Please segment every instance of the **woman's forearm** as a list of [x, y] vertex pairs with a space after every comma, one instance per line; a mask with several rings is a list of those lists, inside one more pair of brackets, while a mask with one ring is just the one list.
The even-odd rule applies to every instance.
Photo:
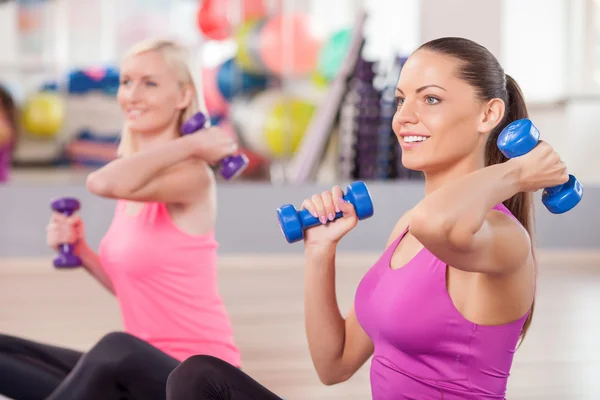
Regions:
[[87, 244], [83, 244], [78, 250], [78, 255], [81, 259], [85, 269], [93, 276], [108, 290], [113, 294], [116, 294], [114, 288], [110, 279], [104, 270], [101, 262], [99, 257]]
[[420, 232], [436, 232], [440, 235], [445, 235], [450, 242], [459, 245], [468, 243], [471, 237], [480, 230], [489, 211], [496, 205], [508, 199], [520, 191], [518, 163], [507, 162], [486, 167], [460, 178], [438, 189], [424, 198], [413, 210], [409, 229], [418, 238]]
[[154, 148], [125, 157], [114, 160], [89, 175], [87, 179], [87, 186], [92, 192], [100, 194], [121, 193], [133, 193], [146, 185], [156, 176], [168, 168], [193, 156], [194, 152], [194, 147], [188, 136], [176, 140], [172, 140]]
[[310, 353], [317, 372], [322, 381], [336, 381], [335, 375], [341, 372], [342, 368], [341, 364], [345, 341], [345, 321], [340, 312], [336, 297], [335, 284], [335, 245], [326, 248], [320, 247], [307, 247], [305, 252], [306, 258], [305, 291], [305, 317], [306, 331]]

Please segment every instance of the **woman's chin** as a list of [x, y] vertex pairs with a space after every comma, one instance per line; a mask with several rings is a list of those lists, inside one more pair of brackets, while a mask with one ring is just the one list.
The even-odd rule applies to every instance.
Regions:
[[151, 135], [156, 132], [158, 131], [157, 126], [150, 124], [146, 124], [140, 121], [129, 121], [127, 125], [128, 129], [132, 132], [137, 134], [146, 135]]
[[415, 171], [423, 171], [426, 169], [426, 165], [422, 160], [418, 160], [413, 157], [406, 157], [403, 153], [402, 160], [402, 164], [404, 168]]

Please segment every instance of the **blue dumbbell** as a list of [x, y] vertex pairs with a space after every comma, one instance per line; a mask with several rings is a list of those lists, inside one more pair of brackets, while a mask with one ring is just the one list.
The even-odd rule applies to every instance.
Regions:
[[[306, 209], [297, 211], [294, 206], [289, 203], [278, 208], [277, 211], [279, 226], [288, 243], [296, 242], [304, 238], [304, 230], [314, 226], [321, 225], [321, 222], [316, 218]], [[349, 185], [343, 198], [345, 201], [350, 202], [354, 206], [358, 219], [361, 220], [371, 217], [374, 213], [373, 205], [370, 194], [366, 186], [363, 182], [358, 181]], [[337, 212], [335, 216], [334, 220], [343, 217], [343, 212]]]
[[[498, 138], [497, 145], [501, 152], [508, 158], [512, 158], [521, 156], [534, 149], [538, 142], [540, 137], [540, 132], [529, 119], [524, 118], [513, 122], [503, 129]], [[583, 189], [581, 184], [573, 175], [569, 175], [569, 180], [564, 184], [549, 188], [545, 188], [542, 194], [542, 202], [551, 213], [558, 214], [564, 213], [572, 209], [581, 201], [583, 194]]]

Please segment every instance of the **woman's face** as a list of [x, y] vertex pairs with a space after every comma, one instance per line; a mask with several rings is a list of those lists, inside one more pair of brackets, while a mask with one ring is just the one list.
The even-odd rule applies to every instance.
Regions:
[[458, 61], [451, 57], [420, 49], [408, 59], [401, 72], [396, 92], [398, 107], [392, 123], [393, 129], [402, 148], [402, 162], [406, 168], [428, 172], [433, 172], [445, 169], [460, 162], [464, 159], [476, 156], [483, 160], [483, 151], [488, 132], [483, 132], [487, 126], [485, 122], [487, 113], [485, 104], [477, 98], [475, 89], [458, 77]]
[[171, 69], [160, 54], [154, 51], [150, 51], [141, 54], [130, 56], [123, 61], [121, 68], [121, 80], [117, 96], [118, 102], [124, 114], [127, 126], [132, 132], [146, 134], [160, 133], [177, 122], [180, 113], [189, 103], [189, 96], [186, 96], [182, 86], [178, 80], [176, 74]]

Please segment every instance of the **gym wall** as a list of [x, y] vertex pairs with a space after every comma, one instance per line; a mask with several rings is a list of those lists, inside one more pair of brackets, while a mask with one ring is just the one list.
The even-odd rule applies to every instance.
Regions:
[[[82, 203], [81, 215], [85, 223], [86, 236], [91, 246], [96, 249], [111, 220], [114, 209], [114, 201], [99, 198], [86, 191], [83, 179], [62, 184], [48, 183], [14, 183], [5, 188], [0, 188], [0, 257], [26, 257], [51, 256], [54, 252], [45, 245], [45, 228], [50, 216], [49, 199], [67, 195], [78, 197]], [[290, 253], [303, 251], [302, 243], [288, 244], [277, 227], [276, 208], [290, 202], [298, 207], [304, 198], [328, 188], [330, 186], [312, 184], [293, 186], [274, 186], [268, 183], [223, 183], [218, 186], [218, 201], [219, 213], [216, 230], [221, 254], [248, 253]], [[600, 250], [600, 214], [596, 211], [600, 200], [600, 185], [589, 185], [584, 188], [584, 198], [576, 208], [565, 214], [559, 215], [550, 214], [541, 203], [540, 194], [536, 194], [537, 246], [546, 250]], [[367, 182], [375, 207], [374, 217], [361, 221], [341, 242], [339, 250], [373, 252], [382, 251], [390, 233], [399, 217], [418, 202], [423, 194], [424, 188], [421, 182]], [[341, 182], [344, 188], [348, 182]]]

